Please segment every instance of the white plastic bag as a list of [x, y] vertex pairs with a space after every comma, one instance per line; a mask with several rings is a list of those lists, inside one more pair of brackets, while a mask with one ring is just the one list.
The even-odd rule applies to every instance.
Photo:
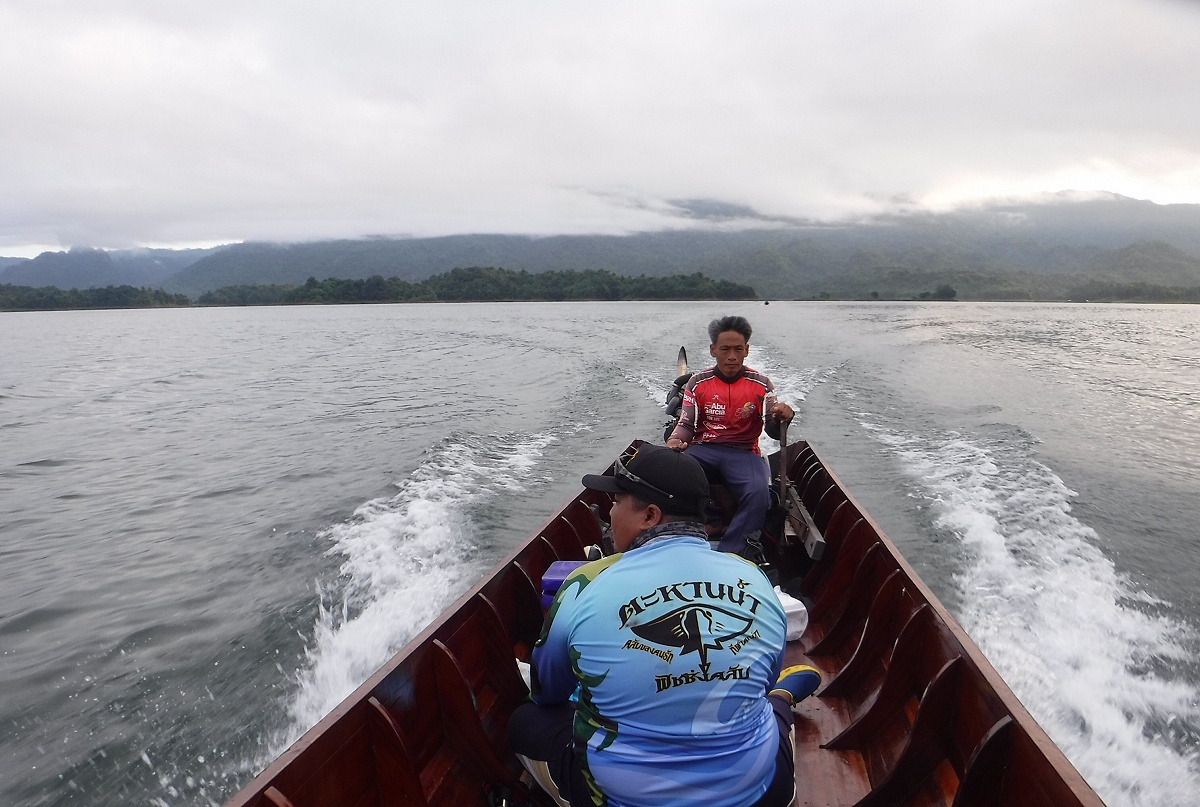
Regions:
[[796, 641], [802, 636], [808, 625], [808, 612], [803, 603], [799, 600], [782, 591], [780, 587], [776, 586], [775, 591], [787, 615], [787, 626], [786, 641]]

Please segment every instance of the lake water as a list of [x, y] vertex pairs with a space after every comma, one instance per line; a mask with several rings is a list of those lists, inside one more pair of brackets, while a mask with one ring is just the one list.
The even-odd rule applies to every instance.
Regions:
[[1200, 799], [1200, 369], [1200, 307], [1082, 305], [571, 303], [378, 306], [23, 313], [0, 313], [0, 804], [16, 807], [75, 804], [218, 805], [371, 673], [579, 488], [579, 476], [607, 464], [633, 436], [661, 440], [661, 405], [681, 343], [698, 367], [707, 358], [705, 326], [717, 314], [744, 313], [756, 327], [749, 364], [770, 374], [811, 442], [969, 631], [1025, 703], [1109, 805], [1195, 805]]

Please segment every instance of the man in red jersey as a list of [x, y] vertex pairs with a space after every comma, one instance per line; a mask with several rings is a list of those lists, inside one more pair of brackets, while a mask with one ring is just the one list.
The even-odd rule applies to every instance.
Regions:
[[669, 448], [684, 450], [700, 462], [710, 476], [718, 477], [736, 498], [738, 507], [718, 546], [719, 551], [742, 553], [746, 550], [748, 537], [762, 529], [770, 502], [768, 466], [758, 447], [759, 437], [765, 425], [769, 435], [777, 437], [778, 422], [791, 422], [794, 413], [790, 406], [775, 399], [773, 385], [768, 377], [744, 365], [753, 328], [742, 316], [726, 316], [709, 323], [710, 354], [716, 361], [714, 366], [694, 374], [685, 387], [681, 415], [666, 444]]

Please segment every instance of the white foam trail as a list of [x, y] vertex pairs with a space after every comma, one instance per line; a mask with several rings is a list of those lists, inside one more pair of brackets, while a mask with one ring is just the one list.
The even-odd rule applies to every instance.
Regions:
[[957, 434], [932, 440], [863, 423], [879, 440], [896, 450], [936, 514], [936, 525], [957, 535], [969, 559], [955, 581], [962, 594], [962, 624], [1036, 718], [1110, 807], [1170, 807], [1196, 804], [1200, 795], [1197, 754], [1173, 748], [1160, 733], [1175, 720], [1200, 721], [1197, 692], [1185, 683], [1168, 680], [1147, 670], [1152, 662], [1187, 662], [1189, 655], [1182, 645], [1186, 629], [1142, 606], [1154, 604], [1115, 571], [1113, 563], [1096, 547], [1097, 533], [1071, 515], [1070, 499], [1076, 495], [1045, 465], [1018, 457], [1012, 459]]
[[665, 397], [674, 380], [674, 376], [667, 377], [668, 373], [653, 373], [643, 369], [630, 372], [623, 373], [624, 380], [633, 385], [640, 388], [646, 393], [647, 397], [661, 407], [665, 406]]
[[470, 559], [477, 542], [477, 529], [470, 510], [502, 492], [524, 489], [534, 479], [529, 475], [546, 447], [556, 439], [548, 435], [451, 437], [430, 451], [429, 457], [401, 484], [395, 497], [370, 501], [359, 507], [351, 519], [328, 529], [325, 534], [332, 543], [326, 554], [342, 557], [337, 595], [322, 592], [321, 606], [304, 666], [298, 676], [298, 689], [289, 706], [290, 724], [263, 757], [273, 759], [354, 690], [466, 588], [478, 574]]
[[[789, 428], [789, 441], [794, 441], [800, 438], [801, 405], [819, 384], [825, 383], [835, 376], [841, 365], [833, 366], [815, 366], [800, 371], [777, 363], [769, 349], [755, 344], [752, 354], [752, 360], [748, 360], [748, 364], [766, 375], [771, 379], [777, 399], [791, 406], [796, 412], [796, 416]], [[765, 431], [760, 435], [760, 451], [765, 455], [778, 450], [778, 443], [768, 437]]]

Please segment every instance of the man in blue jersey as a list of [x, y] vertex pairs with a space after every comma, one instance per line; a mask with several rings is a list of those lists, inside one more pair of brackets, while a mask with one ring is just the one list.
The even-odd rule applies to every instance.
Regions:
[[560, 804], [628, 806], [785, 807], [794, 797], [790, 706], [816, 689], [821, 677], [810, 667], [782, 669], [787, 619], [775, 592], [759, 567], [736, 556], [711, 551], [700, 518], [709, 493], [704, 470], [694, 458], [666, 448], [646, 444], [616, 462], [613, 476], [584, 476], [584, 486], [614, 495], [610, 516], [615, 554], [584, 566], [562, 582], [532, 656], [532, 701], [516, 710], [508, 727], [511, 745]]

